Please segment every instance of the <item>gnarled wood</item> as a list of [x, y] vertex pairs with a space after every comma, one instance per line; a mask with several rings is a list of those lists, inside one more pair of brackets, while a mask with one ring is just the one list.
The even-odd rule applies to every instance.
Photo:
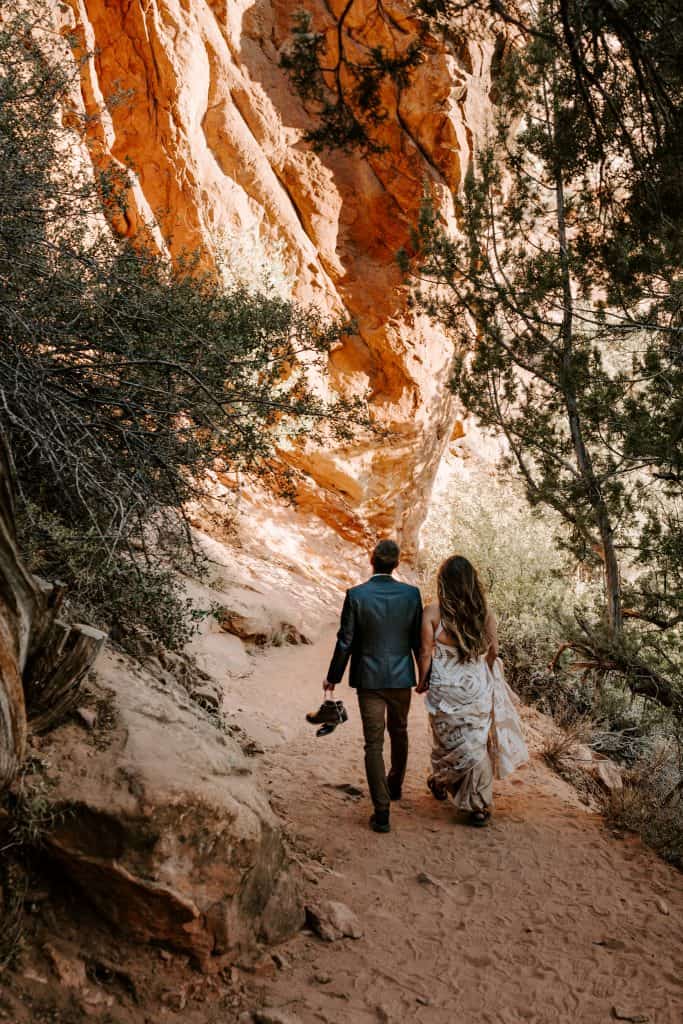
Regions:
[[0, 432], [0, 792], [11, 782], [24, 755], [27, 730], [27, 708], [34, 729], [46, 732], [77, 704], [81, 682], [105, 642], [106, 634], [85, 625], [69, 625], [58, 618], [66, 590], [62, 583], [51, 584], [33, 577], [22, 564], [16, 541], [13, 480], [11, 455], [5, 437]]
[[33, 580], [21, 563], [16, 542], [14, 508], [14, 497], [11, 456], [4, 436], [0, 432], [0, 792], [11, 781], [23, 756], [26, 738], [26, 715], [22, 681], [22, 674], [30, 642], [32, 618], [37, 589]]
[[106, 641], [106, 634], [92, 627], [82, 624], [70, 625], [55, 619], [48, 643], [42, 649], [32, 668], [30, 682], [25, 678], [25, 691], [29, 718], [33, 732], [44, 732], [60, 722], [78, 704], [81, 682]]

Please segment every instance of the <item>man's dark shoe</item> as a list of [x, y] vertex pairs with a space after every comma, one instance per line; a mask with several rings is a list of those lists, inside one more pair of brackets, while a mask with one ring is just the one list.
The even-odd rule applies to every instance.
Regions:
[[329, 724], [336, 726], [348, 720], [348, 715], [342, 701], [325, 700], [317, 711], [306, 713], [306, 719], [309, 723], [318, 725]]
[[370, 817], [370, 826], [376, 833], [389, 833], [391, 830], [388, 811], [383, 812], [377, 811]]
[[387, 778], [387, 782], [390, 798], [393, 801], [397, 801], [401, 799], [402, 793], [402, 788], [401, 784], [396, 778], [392, 778], [390, 774]]
[[337, 723], [325, 723], [316, 730], [316, 737], [320, 737], [328, 735], [334, 732], [337, 727]]

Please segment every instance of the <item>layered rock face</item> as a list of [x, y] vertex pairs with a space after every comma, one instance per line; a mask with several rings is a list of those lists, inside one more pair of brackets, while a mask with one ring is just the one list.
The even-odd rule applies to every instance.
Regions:
[[[298, 500], [353, 541], [365, 541], [378, 534], [399, 534], [410, 547], [425, 509], [435, 469], [451, 429], [452, 411], [445, 389], [451, 351], [449, 343], [433, 326], [410, 313], [394, 256], [408, 240], [426, 178], [443, 194], [443, 215], [453, 224], [451, 192], [457, 190], [487, 116], [493, 42], [464, 37], [447, 48], [436, 41], [376, 133], [383, 150], [366, 157], [335, 152], [315, 155], [301, 138], [312, 122], [278, 62], [291, 35], [292, 14], [303, 5], [295, 0], [68, 0], [68, 7], [54, 4], [80, 65], [82, 95], [91, 120], [91, 154], [97, 166], [113, 160], [133, 165], [136, 176], [129, 209], [116, 228], [132, 235], [154, 214], [171, 253], [200, 249], [206, 263], [226, 258], [256, 273], [260, 259], [275, 254], [298, 299], [353, 319], [358, 329], [330, 358], [329, 386], [345, 393], [367, 391], [378, 423], [392, 432], [389, 438], [364, 437], [345, 449], [291, 453], [305, 477]], [[389, 46], [391, 34], [404, 41], [412, 33], [405, 4], [385, 3], [381, 10], [370, 0], [355, 0], [346, 16], [345, 31], [366, 45]], [[326, 33], [333, 54], [337, 20], [345, 4], [310, 1], [315, 27]]]
[[49, 762], [49, 792], [56, 822], [46, 846], [101, 914], [127, 938], [164, 945], [191, 955], [197, 964], [208, 967], [210, 957], [250, 952], [257, 939], [275, 943], [293, 934], [303, 923], [303, 912], [279, 824], [232, 729], [221, 727], [221, 720], [207, 713], [164, 665], [151, 663], [145, 669], [120, 656], [108, 654], [99, 659], [96, 689], [97, 727], [92, 731], [70, 722], [43, 738], [33, 737], [34, 751]]

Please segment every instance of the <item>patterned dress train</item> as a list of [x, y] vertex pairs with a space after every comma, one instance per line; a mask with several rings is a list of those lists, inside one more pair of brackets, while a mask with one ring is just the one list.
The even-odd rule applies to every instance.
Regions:
[[440, 625], [436, 635], [430, 683], [425, 702], [433, 735], [432, 778], [435, 786], [445, 789], [456, 809], [468, 811], [487, 811], [492, 802], [493, 777], [503, 778], [528, 759], [528, 751], [522, 733], [521, 724], [513, 702], [513, 695], [504, 678], [501, 661], [497, 660], [491, 670], [484, 656], [464, 663], [453, 646], [440, 642], [438, 638], [444, 627]]

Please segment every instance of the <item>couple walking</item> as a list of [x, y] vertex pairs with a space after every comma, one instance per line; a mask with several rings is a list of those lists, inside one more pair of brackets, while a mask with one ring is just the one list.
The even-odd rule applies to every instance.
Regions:
[[[498, 658], [496, 625], [475, 570], [466, 558], [458, 556], [447, 559], [440, 568], [437, 581], [438, 601], [423, 610], [419, 589], [396, 580], [392, 575], [399, 562], [399, 546], [392, 540], [379, 541], [371, 556], [373, 575], [368, 581], [347, 591], [336, 646], [323, 687], [330, 700], [350, 658], [350, 685], [357, 690], [365, 744], [365, 765], [374, 811], [369, 823], [376, 832], [390, 832], [390, 801], [400, 799], [408, 753], [408, 714], [418, 665], [417, 693], [424, 693], [433, 739], [430, 774], [427, 783], [436, 800], [450, 799], [455, 808], [468, 812], [471, 825], [486, 826], [491, 814], [493, 777], [502, 778], [528, 758], [518, 718]], [[386, 774], [383, 753], [385, 727], [390, 736], [391, 768]]]

